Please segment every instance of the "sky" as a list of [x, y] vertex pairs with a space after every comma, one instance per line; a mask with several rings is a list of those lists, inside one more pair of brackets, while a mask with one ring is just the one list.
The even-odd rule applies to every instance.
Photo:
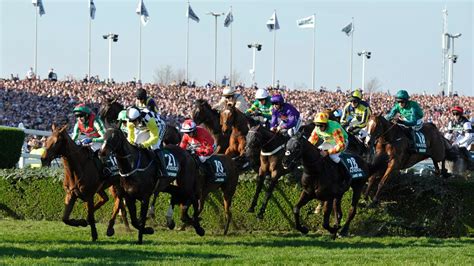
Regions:
[[[252, 52], [246, 45], [255, 41], [264, 45], [256, 57], [256, 80], [259, 85], [270, 85], [272, 81], [273, 55], [273, 33], [267, 29], [266, 23], [275, 9], [281, 29], [276, 32], [276, 57], [275, 79], [291, 88], [311, 87], [313, 36], [312, 29], [299, 29], [295, 20], [316, 14], [315, 69], [315, 88], [322, 86], [333, 89], [340, 85], [344, 90], [350, 87], [350, 65], [351, 39], [340, 30], [354, 18], [353, 88], [361, 87], [362, 75], [362, 59], [355, 53], [365, 50], [372, 52], [372, 57], [366, 61], [366, 81], [376, 78], [380, 84], [380, 90], [394, 92], [400, 88], [415, 93], [439, 93], [442, 65], [441, 41], [442, 31], [442, 10], [446, 5], [448, 12], [448, 33], [463, 33], [455, 42], [455, 52], [459, 57], [453, 69], [454, 90], [464, 95], [474, 96], [473, 23], [474, 1], [313, 1], [290, 0], [191, 1], [192, 10], [200, 17], [200, 22], [189, 21], [189, 77], [200, 85], [214, 79], [214, 17], [205, 14], [210, 11], [226, 13], [232, 5], [234, 20], [232, 27], [233, 67], [246, 84], [251, 84]], [[89, 19], [88, 0], [43, 0], [46, 14], [38, 18], [38, 74], [44, 78], [52, 67], [61, 79], [70, 74], [81, 79], [88, 72], [88, 27]], [[119, 34], [119, 41], [112, 44], [112, 77], [117, 81], [129, 81], [138, 74], [139, 17], [135, 12], [139, 0], [95, 0], [96, 16], [92, 23], [92, 73], [106, 79], [108, 72], [108, 43], [101, 35], [111, 32]], [[142, 81], [153, 82], [154, 71], [169, 64], [175, 70], [184, 70], [186, 65], [187, 1], [144, 0], [150, 19], [147, 25], [142, 28]], [[0, 77], [8, 78], [12, 72], [24, 77], [29, 67], [34, 65], [35, 21], [35, 9], [30, 0], [0, 0]], [[218, 40], [217, 73], [218, 80], [230, 73], [230, 29], [223, 26], [224, 16], [218, 18]]]

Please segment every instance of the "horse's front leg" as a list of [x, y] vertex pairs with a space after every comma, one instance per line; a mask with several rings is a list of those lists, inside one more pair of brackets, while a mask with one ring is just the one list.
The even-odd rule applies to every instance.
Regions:
[[335, 199], [334, 198], [333, 206], [333, 210], [335, 213], [335, 221], [336, 219], [335, 227], [338, 228], [340, 227], [340, 224], [343, 216], [341, 204], [342, 200], [342, 196]]
[[98, 237], [97, 229], [96, 229], [94, 213], [95, 211], [94, 200], [94, 196], [90, 196], [92, 197], [87, 201], [87, 210], [88, 212], [87, 217], [87, 221], [91, 228], [91, 233], [92, 241], [96, 241]]
[[257, 204], [258, 198], [261, 191], [262, 190], [265, 178], [265, 176], [264, 172], [259, 170], [259, 175], [257, 176], [256, 191], [254, 195], [250, 206], [247, 212], [253, 213]]
[[393, 172], [399, 170], [395, 159], [391, 159], [388, 164], [387, 170], [386, 171], [378, 185], [377, 191], [369, 207], [375, 207], [378, 205], [379, 201], [379, 199], [382, 189], [387, 181], [391, 178]]
[[272, 195], [273, 191], [277, 184], [280, 176], [276, 171], [273, 171], [273, 172], [270, 184], [266, 193], [265, 196], [264, 200], [258, 214], [257, 213], [257, 218], [262, 219], [263, 219], [264, 213], [266, 209], [266, 207]]
[[106, 203], [109, 199], [108, 195], [106, 194], [105, 190], [101, 190], [96, 193], [99, 195], [100, 199], [94, 206], [94, 211], [98, 210], [98, 209]]
[[306, 226], [301, 225], [300, 216], [300, 212], [301, 208], [307, 204], [312, 198], [304, 191], [302, 191], [298, 202], [293, 209], [293, 211], [295, 222], [295, 228], [299, 231], [304, 234], [307, 234], [309, 230], [308, 229]]
[[84, 219], [77, 219], [79, 220], [74, 219], [70, 219], [70, 216], [72, 212], [75, 203], [77, 199], [77, 196], [73, 193], [68, 191], [65, 197], [65, 207], [62, 220], [64, 223], [68, 225], [78, 227], [76, 226], [86, 227], [88, 222]]
[[331, 233], [333, 239], [335, 239], [338, 228], [336, 227], [331, 227], [330, 224], [330, 218], [332, 211], [333, 207], [332, 204], [335, 199], [333, 199], [325, 202], [323, 208], [324, 212], [323, 223], [323, 227]]
[[110, 191], [114, 199], [114, 205], [112, 215], [110, 220], [109, 221], [107, 231], [107, 236], [113, 236], [115, 232], [114, 228], [116, 217], [117, 216], [119, 212], [121, 212], [121, 216], [127, 231], [131, 231], [128, 222], [126, 214], [126, 209], [124, 206], [123, 202], [122, 197], [119, 196], [116, 190], [113, 186], [110, 186]]
[[156, 201], [158, 197], [159, 193], [157, 190], [153, 195], [153, 198], [147, 214], [147, 218], [148, 217], [153, 220], [155, 219], [155, 207]]
[[151, 227], [145, 227], [147, 215], [149, 204], [149, 197], [146, 197], [141, 203], [141, 212], [140, 210], [141, 219], [140, 223], [141, 225], [143, 234], [152, 234], [154, 233], [154, 229]]
[[350, 224], [357, 212], [357, 208], [360, 197], [362, 192], [363, 186], [362, 182], [360, 185], [354, 186], [353, 187], [353, 192], [352, 196], [351, 207], [349, 211], [348, 216], [344, 225], [340, 233], [341, 236], [347, 236], [349, 231]]

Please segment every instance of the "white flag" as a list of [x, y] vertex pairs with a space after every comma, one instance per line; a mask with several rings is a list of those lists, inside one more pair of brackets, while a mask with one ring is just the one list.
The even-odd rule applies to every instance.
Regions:
[[229, 27], [232, 22], [233, 22], [233, 17], [232, 10], [230, 9], [226, 16], [226, 17], [224, 21], [224, 25], [225, 27]]
[[315, 16], [313, 15], [311, 16], [297, 20], [297, 26], [301, 28], [314, 28], [315, 26]]
[[276, 13], [276, 10], [271, 17], [267, 22], [266, 24], [268, 29], [271, 31], [280, 29]]
[[89, 3], [90, 18], [93, 19], [95, 19], [95, 16], [96, 8], [93, 0], [90, 0]]
[[194, 12], [189, 4], [188, 3], [188, 8], [186, 16], [191, 19], [199, 23], [200, 19], [199, 18]]
[[32, 0], [32, 4], [36, 7], [38, 7], [38, 11], [40, 16], [44, 15], [45, 14], [45, 10], [43, 5], [42, 0]]
[[350, 23], [346, 26], [343, 29], [342, 27], [342, 32], [346, 33], [347, 36], [350, 36], [354, 29], [353, 26], [352, 22]]
[[147, 23], [149, 19], [149, 15], [144, 3], [143, 4], [143, 0], [139, 0], [138, 5], [136, 11], [137, 14], [141, 16], [141, 20], [143, 25], [145, 26]]

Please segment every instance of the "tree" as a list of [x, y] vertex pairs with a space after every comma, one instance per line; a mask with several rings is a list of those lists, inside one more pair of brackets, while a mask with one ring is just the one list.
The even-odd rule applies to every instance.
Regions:
[[382, 85], [380, 81], [375, 77], [374, 77], [366, 83], [364, 94], [369, 95], [370, 95], [380, 89]]
[[157, 69], [155, 69], [153, 77], [155, 83], [157, 83], [161, 85], [166, 85], [170, 84], [174, 77], [174, 75], [173, 70], [171, 65], [164, 65], [166, 66], [161, 66]]

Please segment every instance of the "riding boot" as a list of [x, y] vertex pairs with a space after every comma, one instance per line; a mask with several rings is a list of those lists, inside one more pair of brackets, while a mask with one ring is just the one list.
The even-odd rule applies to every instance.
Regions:
[[410, 134], [408, 140], [409, 138], [408, 152], [412, 153], [416, 153], [417, 152], [416, 147], [416, 139], [415, 130], [409, 128]]
[[168, 173], [165, 166], [166, 165], [165, 163], [162, 155], [163, 153], [160, 149], [156, 149], [158, 150], [155, 150], [155, 154], [159, 165], [159, 176], [165, 178], [169, 178]]

